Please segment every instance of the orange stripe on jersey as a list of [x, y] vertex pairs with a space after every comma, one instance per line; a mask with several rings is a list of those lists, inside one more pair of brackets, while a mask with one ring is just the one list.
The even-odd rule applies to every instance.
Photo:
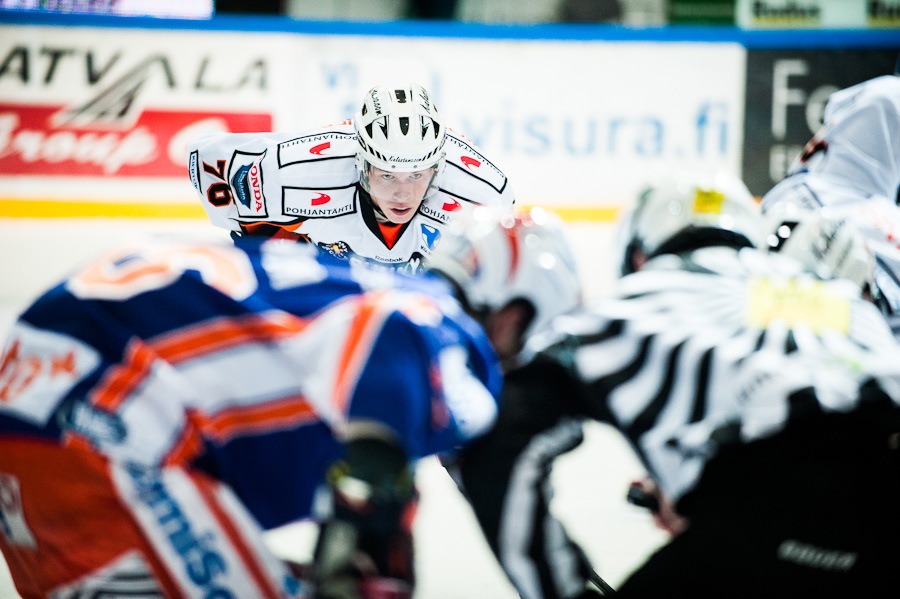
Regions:
[[318, 420], [316, 413], [307, 401], [300, 395], [256, 405], [234, 407], [209, 416], [197, 416], [204, 435], [220, 442], [246, 434], [283, 430], [302, 424]]
[[174, 364], [203, 355], [237, 346], [248, 341], [278, 339], [294, 335], [303, 330], [309, 322], [283, 312], [274, 311], [261, 315], [254, 314], [238, 318], [219, 318], [197, 325], [152, 339], [150, 343], [159, 355], [168, 362]]
[[368, 294], [360, 299], [357, 303], [357, 311], [351, 324], [348, 335], [340, 356], [335, 381], [333, 399], [334, 405], [341, 414], [346, 413], [346, 408], [352, 390], [356, 383], [365, 360], [382, 324], [382, 319], [376, 317], [385, 311], [378, 309], [387, 305], [385, 301], [387, 291], [381, 291]]
[[187, 463], [196, 457], [203, 453], [203, 442], [199, 432], [198, 415], [195, 410], [188, 409], [184, 429], [172, 446], [162, 461], [164, 466]]
[[100, 382], [91, 392], [91, 399], [95, 405], [110, 410], [116, 410], [124, 400], [148, 374], [157, 355], [140, 339], [135, 338], [127, 345], [123, 362], [109, 369]]
[[96, 406], [112, 411], [118, 409], [122, 403], [148, 375], [155, 360], [162, 359], [172, 364], [239, 345], [255, 339], [264, 340], [284, 338], [300, 332], [307, 325], [307, 321], [279, 311], [273, 311], [262, 315], [255, 314], [237, 318], [221, 318], [155, 338], [146, 343], [136, 338], [129, 343], [121, 363], [109, 369], [100, 382], [91, 392], [91, 399]]
[[220, 484], [207, 476], [193, 471], [190, 476], [205, 503], [228, 538], [255, 582], [262, 592], [258, 599], [283, 599], [284, 596], [264, 570], [258, 560], [254, 558], [256, 552], [247, 545], [243, 535], [237, 528], [232, 517], [224, 511], [215, 494], [216, 487]]

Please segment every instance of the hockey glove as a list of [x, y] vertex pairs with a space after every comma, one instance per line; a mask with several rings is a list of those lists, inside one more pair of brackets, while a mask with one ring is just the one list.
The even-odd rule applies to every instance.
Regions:
[[414, 584], [412, 526], [417, 500], [412, 474], [407, 465], [405, 455], [397, 448], [380, 441], [366, 440], [349, 443], [347, 461], [336, 463], [329, 471], [327, 480], [331, 497], [331, 513], [322, 522], [315, 551], [312, 579], [315, 599], [407, 599], [411, 597]]

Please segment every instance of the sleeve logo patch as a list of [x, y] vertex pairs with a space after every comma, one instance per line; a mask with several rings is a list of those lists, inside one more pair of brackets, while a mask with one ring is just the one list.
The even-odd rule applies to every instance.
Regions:
[[244, 217], [268, 217], [268, 213], [265, 196], [263, 191], [264, 179], [262, 164], [266, 152], [259, 154], [252, 154], [236, 152], [234, 156], [229, 175], [229, 181], [234, 197], [239, 216]]

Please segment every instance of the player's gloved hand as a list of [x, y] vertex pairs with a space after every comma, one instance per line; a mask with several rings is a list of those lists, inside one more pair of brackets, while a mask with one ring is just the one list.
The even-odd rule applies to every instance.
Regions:
[[385, 476], [372, 476], [368, 468], [354, 468], [342, 461], [329, 470], [328, 481], [332, 502], [332, 513], [323, 520], [315, 552], [311, 578], [314, 599], [407, 599], [412, 596], [414, 577], [412, 522], [417, 502], [417, 497], [411, 472], [405, 465], [398, 472], [396, 468], [382, 472]]
[[688, 527], [688, 521], [677, 512], [674, 506], [664, 495], [654, 480], [648, 477], [642, 480], [632, 482], [628, 491], [627, 500], [637, 506], [647, 508], [652, 513], [655, 525], [673, 536], [680, 534]]

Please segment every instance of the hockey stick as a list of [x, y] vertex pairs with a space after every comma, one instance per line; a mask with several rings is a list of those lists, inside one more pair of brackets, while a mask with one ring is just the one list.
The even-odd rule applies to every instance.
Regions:
[[615, 595], [615, 590], [603, 579], [602, 579], [598, 573], [591, 569], [589, 575], [589, 581], [599, 588], [599, 589], [605, 597], [611, 597]]

